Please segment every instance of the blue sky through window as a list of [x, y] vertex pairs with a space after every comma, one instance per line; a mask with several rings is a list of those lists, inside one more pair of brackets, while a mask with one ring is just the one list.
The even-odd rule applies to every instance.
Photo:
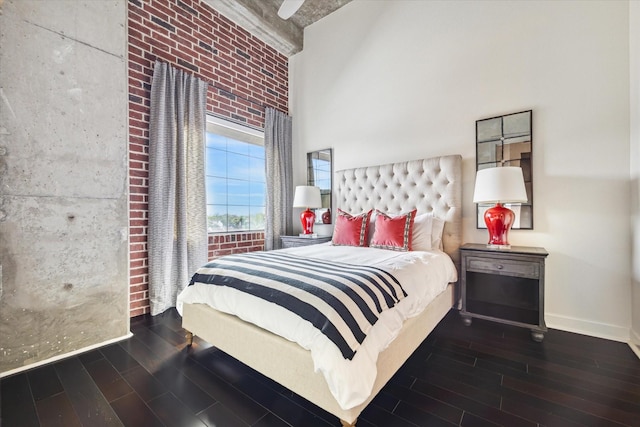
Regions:
[[225, 136], [207, 132], [206, 149], [206, 179], [208, 231], [213, 232], [242, 231], [247, 230], [264, 230], [265, 202], [265, 158], [263, 146], [241, 141]]

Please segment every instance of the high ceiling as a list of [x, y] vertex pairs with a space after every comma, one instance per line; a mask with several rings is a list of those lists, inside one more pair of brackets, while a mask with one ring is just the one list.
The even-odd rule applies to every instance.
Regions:
[[305, 27], [323, 18], [351, 1], [352, 0], [306, 0], [297, 12], [287, 20], [282, 19], [276, 14], [284, 0], [203, 0], [223, 15], [264, 41], [286, 56], [290, 56], [302, 50], [303, 46], [303, 31]]

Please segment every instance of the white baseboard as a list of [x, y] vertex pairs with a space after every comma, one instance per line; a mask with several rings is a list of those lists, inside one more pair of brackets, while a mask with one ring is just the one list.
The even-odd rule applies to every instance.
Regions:
[[546, 313], [545, 318], [546, 323], [549, 328], [557, 329], [565, 331], [626, 343], [630, 343], [630, 329], [624, 327], [574, 318]]
[[632, 350], [638, 357], [640, 360], [640, 335], [637, 331], [631, 330], [631, 339], [629, 343], [629, 345]]
[[41, 366], [74, 356], [82, 353], [127, 339], [134, 335], [130, 332], [127, 335], [82, 348], [74, 351], [59, 355], [37, 362], [7, 371], [3, 372], [0, 372], [0, 379], [6, 377]]

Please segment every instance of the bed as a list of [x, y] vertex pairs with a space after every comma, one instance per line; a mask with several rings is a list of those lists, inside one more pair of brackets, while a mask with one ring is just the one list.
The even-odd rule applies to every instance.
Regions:
[[[412, 314], [401, 326], [397, 335], [378, 355], [374, 363], [371, 390], [354, 405], [337, 398], [325, 375], [316, 370], [311, 352], [298, 344], [241, 319], [190, 299], [179, 302], [184, 329], [188, 331], [188, 340], [195, 334], [223, 351], [339, 418], [343, 426], [354, 426], [358, 416], [458, 300], [454, 281], [443, 284], [443, 289], [424, 309]], [[452, 155], [426, 159], [337, 171], [335, 177], [337, 208], [354, 213], [377, 209], [383, 212], [406, 212], [416, 208], [418, 214], [428, 213], [444, 221], [441, 249], [459, 270], [459, 248], [461, 241], [461, 155]], [[324, 245], [315, 245], [315, 249], [301, 248], [312, 252]], [[276, 253], [291, 251], [287, 249]]]

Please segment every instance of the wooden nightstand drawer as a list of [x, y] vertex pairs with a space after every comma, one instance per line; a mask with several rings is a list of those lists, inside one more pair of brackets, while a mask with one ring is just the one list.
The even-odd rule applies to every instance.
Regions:
[[325, 243], [331, 241], [331, 236], [321, 236], [314, 238], [303, 237], [295, 236], [281, 236], [282, 248], [287, 248], [305, 246], [318, 244]]
[[533, 278], [534, 279], [538, 278], [540, 274], [540, 268], [538, 263], [534, 262], [521, 262], [516, 260], [498, 259], [478, 257], [466, 257], [466, 271], [483, 272], [494, 274], [507, 275], [519, 277]]

